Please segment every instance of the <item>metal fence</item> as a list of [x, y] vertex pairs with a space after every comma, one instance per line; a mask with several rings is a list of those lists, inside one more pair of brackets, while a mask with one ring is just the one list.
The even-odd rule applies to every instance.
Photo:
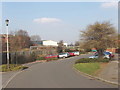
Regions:
[[[53, 54], [57, 54], [57, 48], [42, 48], [44, 49], [32, 50], [26, 51], [12, 52], [9, 53], [10, 55], [10, 64], [22, 64], [35, 61], [36, 60], [38, 55], [44, 55]], [[5, 52], [1, 53], [2, 55], [2, 64], [6, 64], [7, 62], [7, 53]]]

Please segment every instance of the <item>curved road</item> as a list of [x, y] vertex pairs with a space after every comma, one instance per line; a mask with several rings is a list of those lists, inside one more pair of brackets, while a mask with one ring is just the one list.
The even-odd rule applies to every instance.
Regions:
[[84, 56], [80, 56], [72, 58], [67, 58], [66, 60], [62, 60], [54, 61], [43, 63], [38, 63], [29, 67], [29, 68], [23, 71], [13, 78], [9, 83], [6, 88], [116, 88], [118, 87], [107, 83], [96, 80], [92, 80], [88, 78], [83, 76], [78, 73], [73, 69], [72, 70], [72, 65], [73, 65], [75, 60], [81, 58], [86, 57], [88, 56], [82, 55]]

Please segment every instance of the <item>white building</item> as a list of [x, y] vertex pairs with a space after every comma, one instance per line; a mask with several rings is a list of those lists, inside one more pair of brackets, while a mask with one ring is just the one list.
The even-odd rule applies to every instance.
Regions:
[[48, 40], [43, 40], [42, 43], [42, 45], [47, 46], [58, 46], [57, 42], [56, 41]]
[[67, 43], [63, 43], [63, 45], [67, 47]]

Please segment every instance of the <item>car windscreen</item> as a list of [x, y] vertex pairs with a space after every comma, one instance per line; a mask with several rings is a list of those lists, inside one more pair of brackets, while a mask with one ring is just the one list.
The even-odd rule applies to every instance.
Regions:
[[61, 53], [58, 55], [62, 55], [66, 53]]
[[104, 52], [104, 54], [109, 55], [111, 54], [108, 52]]

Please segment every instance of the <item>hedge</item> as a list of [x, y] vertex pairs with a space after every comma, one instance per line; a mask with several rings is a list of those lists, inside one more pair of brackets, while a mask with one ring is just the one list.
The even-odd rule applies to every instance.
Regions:
[[80, 63], [87, 63], [100, 62], [109, 62], [109, 59], [101, 59], [93, 58], [95, 59], [87, 58], [82, 58], [77, 60], [76, 59], [75, 64]]

